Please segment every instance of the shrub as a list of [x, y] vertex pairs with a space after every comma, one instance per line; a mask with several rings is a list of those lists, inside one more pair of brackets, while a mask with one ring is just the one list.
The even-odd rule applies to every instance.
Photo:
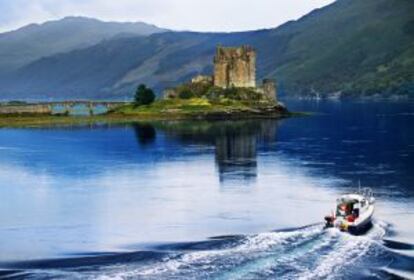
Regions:
[[194, 95], [192, 91], [188, 89], [183, 89], [183, 90], [179, 92], [179, 98], [184, 99], [192, 99], [190, 98], [194, 97]]
[[137, 88], [134, 99], [134, 102], [136, 106], [144, 105], [148, 105], [154, 102], [155, 98], [155, 95], [152, 89], [148, 88], [143, 84], [142, 84], [137, 87]]
[[13, 100], [8, 102], [7, 101], [7, 105], [27, 105], [28, 103], [24, 101]]

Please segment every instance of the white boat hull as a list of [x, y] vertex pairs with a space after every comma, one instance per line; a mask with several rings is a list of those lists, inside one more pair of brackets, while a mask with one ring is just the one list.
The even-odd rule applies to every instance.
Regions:
[[375, 200], [373, 196], [372, 190], [368, 188], [364, 188], [357, 193], [346, 194], [337, 199], [336, 210], [333, 214], [325, 217], [326, 227], [334, 227], [346, 232], [358, 235], [367, 231], [372, 226], [372, 219], [374, 212], [374, 206]]
[[359, 234], [364, 232], [370, 228], [372, 224], [372, 219], [374, 212], [374, 205], [370, 205], [367, 211], [366, 211], [361, 215], [353, 222], [350, 222], [343, 218], [337, 219], [336, 220], [334, 224], [334, 226], [338, 228], [343, 231], [349, 232], [353, 234]]

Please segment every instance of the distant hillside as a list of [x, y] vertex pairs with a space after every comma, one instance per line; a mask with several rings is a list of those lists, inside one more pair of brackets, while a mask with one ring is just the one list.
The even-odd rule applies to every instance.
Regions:
[[212, 59], [216, 44], [231, 45], [250, 44], [258, 50], [258, 78], [276, 77], [284, 94], [299, 95], [329, 94], [340, 92], [349, 95], [370, 95], [378, 93], [384, 96], [399, 94], [406, 94], [414, 96], [414, 12], [414, 0], [338, 0], [331, 5], [315, 11], [296, 21], [290, 22], [274, 29], [236, 33], [214, 33], [168, 32], [142, 37], [123, 37], [110, 39], [94, 45], [58, 54], [45, 56], [3, 76], [0, 87], [1, 95], [11, 98], [122, 98], [131, 94], [134, 87], [139, 83], [145, 83], [153, 87], [159, 92], [164, 88], [185, 80], [198, 73], [210, 73], [212, 69]]
[[43, 24], [32, 24], [21, 28], [17, 30], [0, 34], [0, 73], [10, 69], [14, 69], [32, 62], [43, 57], [91, 46], [104, 40], [112, 38], [116, 36], [131, 36], [142, 35], [144, 36], [165, 31], [155, 26], [142, 23], [126, 23], [104, 22], [94, 19], [82, 17], [67, 17], [61, 20], [47, 22]]
[[[266, 66], [265, 73], [275, 73], [292, 92], [307, 93], [312, 90], [324, 93], [330, 93], [340, 91], [356, 94], [399, 94], [410, 93], [414, 95], [414, 0], [338, 0], [332, 5], [314, 12], [296, 22], [290, 23], [275, 30], [268, 36], [272, 43], [266, 42], [261, 42], [263, 50], [269, 45], [275, 46], [282, 43], [272, 57], [273, 61]], [[270, 48], [264, 53], [271, 53]]]

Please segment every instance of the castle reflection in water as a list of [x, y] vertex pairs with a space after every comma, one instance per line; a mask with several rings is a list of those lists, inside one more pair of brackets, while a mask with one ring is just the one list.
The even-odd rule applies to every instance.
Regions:
[[167, 141], [178, 141], [185, 145], [192, 145], [211, 146], [215, 148], [215, 159], [220, 181], [243, 180], [247, 181], [256, 179], [257, 175], [257, 161], [259, 144], [265, 150], [268, 143], [274, 143], [276, 139], [278, 123], [276, 120], [247, 120], [243, 121], [208, 121], [163, 122], [152, 124], [135, 124], [134, 128], [138, 143], [141, 145], [145, 145], [155, 141], [157, 136], [157, 131], [165, 135]]

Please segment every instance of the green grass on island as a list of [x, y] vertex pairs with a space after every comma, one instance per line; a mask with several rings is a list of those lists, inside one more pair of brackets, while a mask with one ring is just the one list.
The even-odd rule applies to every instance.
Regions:
[[179, 85], [175, 90], [176, 96], [159, 99], [155, 99], [155, 93], [144, 85], [139, 85], [135, 94], [134, 102], [124, 104], [114, 108], [105, 114], [100, 115], [82, 116], [71, 116], [68, 110], [65, 114], [59, 116], [45, 113], [39, 110], [39, 114], [22, 114], [0, 115], [0, 127], [23, 127], [56, 126], [67, 126], [84, 124], [107, 123], [124, 123], [141, 121], [164, 120], [207, 120], [261, 118], [279, 118], [291, 115], [285, 107], [276, 101], [253, 88], [237, 88], [221, 89], [205, 83], [190, 83]]
[[143, 116], [148, 115], [161, 116], [165, 115], [176, 116], [192, 116], [200, 114], [222, 114], [244, 112], [258, 112], [264, 108], [275, 106], [275, 104], [267, 102], [248, 102], [229, 99], [222, 99], [219, 101], [214, 102], [204, 98], [193, 98], [189, 99], [180, 99], [160, 100], [148, 105], [137, 106], [133, 104], [126, 105], [116, 109], [111, 113], [118, 113], [128, 115], [141, 115]]
[[159, 117], [198, 118], [225, 118], [242, 114], [251, 117], [259, 115], [266, 116], [275, 116], [287, 113], [287, 109], [276, 101], [275, 97], [271, 97], [257, 88], [237, 88], [233, 87], [225, 89], [216, 87], [210, 82], [188, 82], [168, 90], [169, 94], [165, 94], [165, 98], [154, 102], [153, 103], [151, 97], [152, 91], [143, 85], [139, 86], [135, 96], [136, 104], [140, 104], [140, 100], [146, 100], [148, 105], [142, 105], [138, 106], [133, 104], [123, 106], [113, 111], [113, 113], [128, 115], [135, 115]]
[[258, 118], [271, 117], [273, 118], [285, 116], [289, 114], [283, 106], [278, 109], [277, 104], [265, 102], [252, 102], [233, 100], [224, 98], [219, 101], [214, 102], [204, 98], [185, 99], [158, 100], [148, 105], [142, 105], [138, 106], [133, 103], [127, 104], [114, 109], [106, 114], [90, 116], [55, 115], [43, 114], [22, 114], [0, 115], [0, 127], [33, 127], [56, 126], [90, 125], [100, 123], [125, 123], [141, 121], [162, 120], [199, 119], [221, 119], [244, 118]]

